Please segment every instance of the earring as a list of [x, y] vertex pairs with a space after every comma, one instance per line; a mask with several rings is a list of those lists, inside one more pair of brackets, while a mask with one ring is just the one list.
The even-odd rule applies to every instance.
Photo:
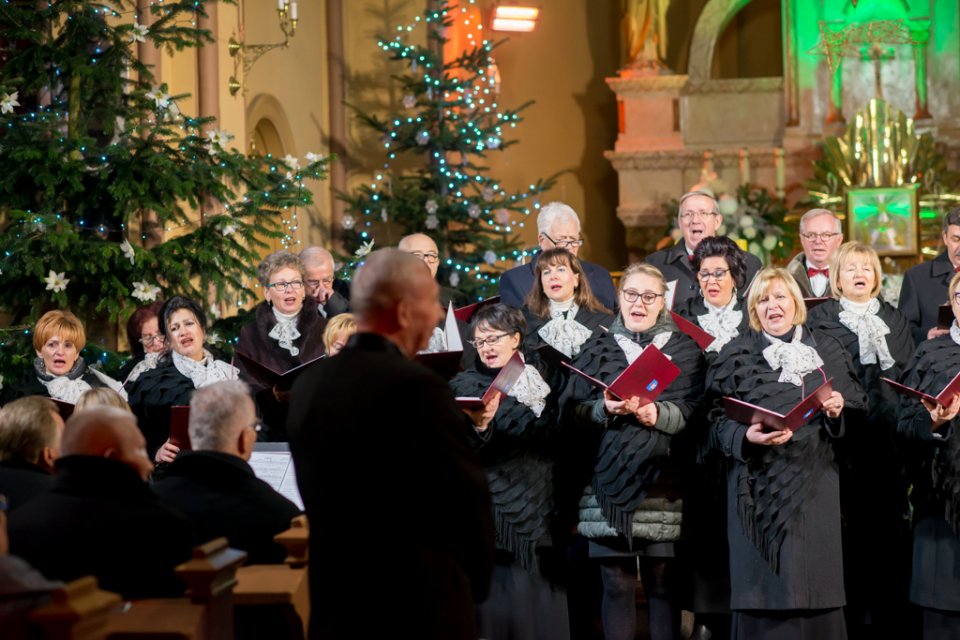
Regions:
[[705, 297], [703, 293], [702, 287], [701, 287], [696, 291], [698, 291], [698, 295], [701, 297]]

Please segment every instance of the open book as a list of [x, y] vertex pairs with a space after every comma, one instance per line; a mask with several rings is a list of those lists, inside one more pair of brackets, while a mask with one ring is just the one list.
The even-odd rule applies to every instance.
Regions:
[[494, 379], [482, 397], [465, 397], [461, 396], [456, 398], [457, 403], [461, 408], [472, 409], [482, 408], [492, 397], [494, 393], [499, 392], [506, 396], [525, 369], [525, 364], [519, 352], [515, 352]]
[[498, 295], [477, 302], [457, 309], [454, 312], [456, 319], [462, 322], [469, 323], [477, 311], [483, 307], [500, 302], [500, 296]]
[[895, 389], [899, 393], [920, 399], [924, 399], [942, 406], [949, 406], [955, 396], [960, 394], [960, 372], [958, 372], [942, 391], [935, 396], [930, 395], [901, 384], [889, 378], [884, 377], [880, 378]]
[[416, 360], [432, 370], [445, 379], [450, 380], [459, 372], [463, 349], [463, 344], [452, 303], [449, 303], [443, 330], [445, 350], [433, 352], [422, 351], [417, 354]]
[[694, 340], [702, 350], [706, 350], [716, 338], [710, 334], [693, 322], [687, 319], [675, 312], [671, 311], [671, 317], [679, 329]]
[[607, 391], [620, 400], [626, 400], [632, 397], [638, 397], [644, 405], [654, 401], [679, 375], [680, 369], [653, 344], [649, 344], [633, 362], [609, 385], [600, 380], [589, 375], [569, 364], [563, 363], [573, 372], [583, 377], [594, 386]]
[[312, 365], [325, 357], [325, 354], [283, 372], [277, 371], [271, 367], [238, 350], [234, 354], [242, 362], [245, 372], [262, 384], [268, 387], [275, 387], [281, 390], [289, 390], [299, 375]]
[[299, 492], [293, 463], [288, 443], [255, 443], [249, 463], [253, 469], [256, 477], [268, 483], [272, 488], [295, 504], [301, 510], [305, 509]]
[[749, 425], [760, 423], [772, 430], [787, 430], [794, 431], [808, 422], [821, 408], [823, 404], [832, 394], [832, 378], [827, 380], [819, 387], [803, 399], [785, 415], [763, 408], [763, 407], [728, 397], [723, 398], [725, 412], [728, 417], [742, 424]]

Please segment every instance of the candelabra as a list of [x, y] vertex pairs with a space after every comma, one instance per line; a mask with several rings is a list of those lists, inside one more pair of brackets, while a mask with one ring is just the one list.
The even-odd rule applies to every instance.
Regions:
[[[266, 53], [275, 49], [288, 47], [290, 40], [294, 37], [298, 23], [298, 5], [296, 0], [277, 0], [278, 6], [279, 25], [285, 39], [281, 42], [266, 44], [247, 44], [241, 29], [241, 41], [232, 36], [228, 43], [229, 54], [234, 60], [234, 74], [230, 77], [228, 85], [231, 95], [235, 95], [242, 88], [246, 94], [245, 82], [246, 76], [257, 61]], [[242, 64], [242, 83], [237, 76]]]

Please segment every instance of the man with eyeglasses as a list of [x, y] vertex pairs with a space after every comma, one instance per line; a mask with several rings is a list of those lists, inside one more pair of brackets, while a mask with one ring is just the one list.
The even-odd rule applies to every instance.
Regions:
[[805, 298], [830, 296], [829, 273], [829, 264], [843, 242], [842, 223], [831, 210], [819, 208], [808, 210], [801, 218], [799, 224], [799, 234], [803, 251], [797, 254], [786, 267], [798, 284]]
[[953, 274], [960, 270], [960, 206], [946, 212], [942, 224], [942, 238], [945, 249], [934, 260], [923, 262], [911, 268], [905, 273], [900, 293], [898, 308], [909, 321], [915, 343], [918, 345], [925, 340], [950, 333], [950, 329], [937, 329], [939, 306], [948, 302], [948, 286]]
[[[695, 191], [684, 194], [679, 200], [678, 225], [684, 237], [672, 247], [657, 251], [647, 256], [646, 262], [658, 268], [663, 274], [668, 286], [669, 308], [676, 309], [686, 300], [699, 294], [699, 284], [692, 268], [693, 253], [703, 238], [716, 236], [717, 230], [723, 222], [717, 201], [710, 195], [704, 192]], [[749, 285], [762, 267], [760, 260], [751, 253], [745, 253], [746, 280]], [[747, 294], [746, 290], [736, 292], [741, 299]]]
[[[565, 249], [576, 257], [583, 242], [580, 234], [581, 227], [578, 215], [570, 206], [560, 202], [552, 202], [542, 207], [537, 219], [539, 249], [544, 251], [557, 247]], [[525, 297], [533, 287], [537, 255], [529, 263], [509, 269], [500, 277], [499, 292], [502, 303], [519, 308], [523, 308]], [[601, 266], [581, 260], [581, 264], [594, 296], [608, 309], [615, 309], [617, 304], [617, 294], [609, 272]]]
[[[440, 261], [439, 250], [434, 240], [425, 234], [415, 233], [402, 238], [396, 247], [400, 250], [413, 255], [424, 262], [429, 269], [432, 277], [436, 279]], [[445, 310], [451, 301], [458, 308], [469, 304], [466, 296], [458, 290], [441, 284], [439, 297], [441, 305]]]
[[305, 283], [307, 295], [317, 299], [319, 303], [318, 310], [321, 316], [328, 319], [336, 315], [349, 311], [349, 284], [334, 277], [335, 266], [333, 256], [327, 249], [317, 246], [309, 246], [302, 250], [299, 256], [305, 267], [306, 277]]

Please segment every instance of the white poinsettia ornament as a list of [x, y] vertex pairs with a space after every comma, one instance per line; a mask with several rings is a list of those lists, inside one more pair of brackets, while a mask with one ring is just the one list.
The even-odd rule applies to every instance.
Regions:
[[149, 32], [149, 27], [141, 24], [135, 21], [132, 28], [130, 38], [131, 36], [131, 43], [146, 43], [146, 37]]
[[300, 166], [299, 159], [291, 154], [287, 154], [283, 159], [284, 164], [292, 170], [292, 171], [297, 172], [300, 170]]
[[368, 242], [364, 243], [356, 250], [354, 255], [358, 258], [362, 258], [370, 254], [373, 249], [376, 240], [372, 239]]
[[125, 257], [129, 260], [131, 265], [135, 265], [135, 251], [133, 247], [126, 238], [124, 239], [120, 246], [122, 252]]
[[145, 303], [155, 301], [161, 292], [161, 290], [158, 286], [152, 285], [144, 281], [137, 281], [133, 283], [134, 289], [131, 296], [140, 300]]
[[210, 155], [214, 155], [225, 148], [225, 146], [235, 137], [226, 130], [212, 129], [206, 133], [208, 140], [208, 151]]
[[314, 164], [323, 160], [323, 155], [311, 152], [307, 152], [305, 155], [306, 162], [310, 165]]
[[46, 284], [46, 290], [50, 290], [55, 293], [60, 292], [65, 290], [70, 281], [69, 279], [65, 277], [65, 272], [58, 273], [51, 269], [48, 275], [44, 280]]
[[154, 102], [156, 108], [160, 110], [167, 110], [170, 106], [170, 96], [162, 91], [159, 87], [155, 87], [151, 91], [146, 93], [145, 96], [146, 97]]
[[20, 106], [20, 104], [17, 99], [18, 97], [18, 91], [11, 93], [5, 93], [0, 99], [0, 113], [5, 114], [12, 113], [15, 107]]

